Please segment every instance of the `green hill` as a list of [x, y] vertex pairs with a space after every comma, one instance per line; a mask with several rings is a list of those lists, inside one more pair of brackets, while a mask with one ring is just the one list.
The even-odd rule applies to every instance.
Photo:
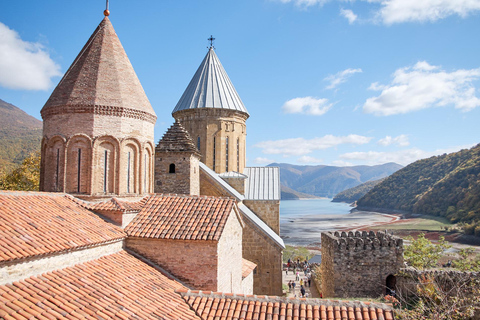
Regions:
[[332, 202], [340, 202], [353, 203], [361, 198], [371, 190], [378, 184], [386, 178], [382, 178], [377, 180], [369, 181], [352, 188], [350, 188], [339, 193], [333, 198]]
[[366, 165], [360, 166], [341, 167], [321, 165], [313, 166], [303, 166], [284, 163], [273, 163], [268, 166], [276, 166], [280, 168], [280, 175], [281, 185], [289, 188], [297, 192], [313, 195], [317, 197], [325, 197], [332, 198], [340, 192], [371, 180], [377, 180], [386, 177], [403, 167], [394, 163], [389, 163], [381, 165], [367, 166]]
[[375, 187], [356, 203], [359, 207], [372, 208], [393, 209], [445, 217], [452, 222], [461, 222], [477, 224], [480, 232], [480, 144], [470, 149], [467, 149], [454, 153], [437, 156], [417, 161], [398, 171], [386, 179]]
[[0, 169], [10, 169], [16, 165], [21, 164], [25, 157], [33, 152], [40, 151], [42, 132], [42, 122], [26, 113], [15, 106], [0, 99]]

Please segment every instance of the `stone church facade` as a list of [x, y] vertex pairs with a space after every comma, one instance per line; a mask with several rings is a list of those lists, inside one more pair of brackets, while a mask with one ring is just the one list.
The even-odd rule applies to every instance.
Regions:
[[212, 46], [211, 47], [187, 87], [172, 113], [175, 122], [158, 143], [155, 150], [155, 191], [161, 193], [198, 194], [195, 186], [200, 185], [199, 195], [208, 196], [234, 197], [245, 219], [244, 234], [242, 241], [244, 258], [255, 263], [257, 267], [254, 277], [254, 293], [282, 295], [282, 251], [284, 247], [283, 241], [280, 237], [279, 216], [280, 190], [279, 168], [267, 167], [245, 167], [246, 159], [246, 121], [249, 114], [219, 60]]
[[[243, 290], [247, 293], [282, 295], [282, 252], [284, 245], [279, 235], [279, 215], [280, 185], [278, 168], [246, 168], [246, 121], [249, 114], [214, 51], [212, 46], [171, 114], [176, 120], [155, 147], [153, 141], [153, 132], [156, 116], [109, 19], [105, 17], [87, 42], [46, 103], [41, 112], [44, 123], [42, 147], [40, 187], [42, 191], [68, 193], [79, 199], [100, 203], [89, 208], [128, 230], [154, 194], [174, 194], [191, 197], [189, 201], [198, 201], [197, 196], [234, 198], [234, 209], [229, 209], [229, 228], [224, 228], [222, 236], [210, 242], [165, 238], [164, 234], [127, 239], [126, 245], [142, 256], [146, 256], [196, 288], [204, 290]], [[193, 256], [183, 256], [178, 253], [194, 246], [196, 255], [209, 261], [213, 255], [213, 265], [226, 272], [231, 269], [230, 276], [214, 271], [204, 282], [190, 278], [206, 276], [206, 272], [187, 272], [187, 267], [178, 262], [169, 267], [151, 252], [161, 253], [165, 260], [173, 260], [176, 256], [190, 266], [202, 266]], [[199, 219], [208, 213], [206, 207], [193, 218], [191, 225], [200, 227]], [[184, 212], [179, 211], [176, 216], [169, 216], [171, 223], [183, 218]], [[242, 275], [242, 264], [256, 266], [247, 270], [251, 273]], [[144, 201], [131, 205], [121, 199], [139, 200]], [[229, 247], [234, 254], [228, 259], [224, 258], [228, 251]], [[244, 278], [253, 279], [252, 286], [245, 282]]]

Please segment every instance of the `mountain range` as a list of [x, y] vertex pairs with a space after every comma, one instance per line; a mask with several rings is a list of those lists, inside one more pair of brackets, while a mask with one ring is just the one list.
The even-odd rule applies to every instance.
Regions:
[[452, 222], [458, 222], [473, 223], [478, 225], [478, 232], [480, 236], [480, 144], [470, 149], [465, 149], [458, 152], [436, 156], [416, 161], [393, 174], [375, 187], [357, 202], [359, 208], [400, 210], [409, 212], [426, 214], [446, 217]]
[[[280, 168], [280, 179], [282, 187], [282, 199], [287, 199], [288, 196], [286, 190], [291, 189], [298, 193], [308, 194], [318, 197], [325, 197], [332, 198], [340, 192], [359, 185], [365, 182], [380, 179], [388, 176], [402, 168], [401, 164], [389, 163], [380, 165], [368, 166], [364, 165], [358, 166], [341, 167], [321, 165], [314, 166], [300, 165], [295, 165], [283, 163], [272, 163], [267, 166], [275, 166]], [[290, 197], [295, 199], [295, 196]]]
[[29, 115], [17, 107], [0, 99], [0, 169], [9, 169], [21, 163], [25, 157], [34, 152], [40, 151], [42, 132], [42, 121], [39, 120]]

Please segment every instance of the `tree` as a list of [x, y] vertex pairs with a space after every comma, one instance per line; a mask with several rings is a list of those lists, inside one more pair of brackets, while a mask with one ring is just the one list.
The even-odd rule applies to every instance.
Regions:
[[11, 190], [34, 191], [39, 191], [40, 163], [40, 155], [37, 151], [37, 153], [32, 153], [29, 157], [25, 158], [21, 165], [9, 172], [0, 172], [0, 190]]
[[395, 319], [415, 319], [455, 320], [472, 319], [480, 310], [480, 279], [466, 275], [450, 278], [445, 274], [442, 278], [431, 275], [421, 275], [417, 280], [416, 292], [414, 293], [415, 299], [409, 299], [405, 297], [398, 297], [402, 303], [401, 308], [395, 310]]
[[457, 253], [460, 257], [460, 259], [453, 262], [453, 267], [462, 271], [471, 271], [480, 272], [480, 255], [476, 255], [475, 257], [471, 257], [474, 253], [474, 248], [470, 247], [466, 247], [468, 248], [463, 248]]
[[404, 259], [409, 265], [414, 267], [418, 269], [424, 269], [436, 267], [437, 263], [443, 252], [452, 246], [445, 242], [444, 237], [440, 237], [438, 244], [434, 244], [429, 240], [425, 238], [425, 234], [421, 233], [415, 241], [412, 237], [406, 238], [412, 241], [410, 245], [405, 248], [404, 255]]

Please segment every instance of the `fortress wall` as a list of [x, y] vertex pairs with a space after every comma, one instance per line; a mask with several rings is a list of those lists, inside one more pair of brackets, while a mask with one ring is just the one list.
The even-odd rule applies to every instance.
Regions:
[[403, 265], [403, 240], [399, 238], [380, 232], [360, 232], [351, 232], [328, 232], [322, 234], [322, 285], [325, 297], [347, 297], [351, 298], [360, 297], [378, 297], [385, 294], [386, 280], [389, 275], [396, 275]]

